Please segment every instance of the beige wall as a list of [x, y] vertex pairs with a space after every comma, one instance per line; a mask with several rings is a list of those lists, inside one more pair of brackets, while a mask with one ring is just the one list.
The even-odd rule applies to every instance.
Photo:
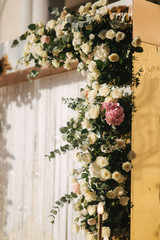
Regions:
[[160, 221], [160, 149], [159, 145], [160, 133], [160, 121], [159, 123], [160, 115], [160, 46], [159, 48], [153, 45], [143, 44], [144, 52], [141, 56], [137, 56], [139, 60], [134, 63], [135, 71], [142, 67], [144, 71], [141, 78], [140, 85], [135, 91], [136, 97], [137, 112], [135, 115], [133, 125], [133, 148], [137, 154], [137, 158], [133, 161], [132, 184], [132, 200], [134, 205], [132, 213], [132, 235], [132, 240], [160, 240], [160, 231], [159, 227]]
[[[3, 42], [16, 38], [20, 33], [21, 14], [21, 0], [7, 0], [3, 1], [0, 2], [2, 2], [0, 6], [0, 43]], [[4, 8], [2, 8], [2, 4], [4, 1]]]

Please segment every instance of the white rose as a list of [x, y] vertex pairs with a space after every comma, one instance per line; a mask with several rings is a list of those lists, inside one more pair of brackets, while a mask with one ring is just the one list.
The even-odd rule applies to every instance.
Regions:
[[75, 223], [73, 223], [72, 226], [72, 230], [74, 233], [78, 233], [79, 231], [79, 226]]
[[128, 205], [129, 197], [122, 196], [119, 200], [119, 203], [123, 206], [127, 206]]
[[81, 15], [82, 15], [86, 12], [85, 7], [86, 6], [81, 5], [78, 10], [78, 11], [80, 14]]
[[123, 162], [122, 168], [124, 171], [129, 172], [131, 170], [132, 166], [130, 162], [125, 162], [124, 164]]
[[125, 33], [118, 31], [116, 34], [116, 41], [119, 42], [123, 40], [124, 40], [125, 36]]
[[31, 43], [34, 43], [38, 41], [38, 38], [34, 35], [36, 34], [31, 33], [33, 34], [31, 34], [28, 36], [27, 37], [27, 41]]
[[44, 27], [43, 27], [39, 29], [38, 29], [37, 33], [39, 34], [37, 35], [43, 35], [44, 33]]
[[95, 70], [96, 68], [97, 70], [97, 65], [95, 61], [90, 61], [88, 67], [89, 71], [91, 72]]
[[96, 199], [97, 197], [95, 192], [89, 192], [91, 191], [87, 192], [85, 195], [85, 200], [86, 198], [87, 202], [96, 201]]
[[129, 151], [127, 155], [128, 160], [132, 161], [133, 160], [136, 158], [136, 153], [133, 151]]
[[111, 97], [115, 98], [113, 99], [118, 98], [122, 98], [123, 96], [123, 90], [121, 88], [115, 87], [117, 88], [113, 88], [110, 95], [111, 95]]
[[85, 186], [81, 187], [80, 188], [81, 194], [85, 195], [88, 191], [89, 193], [89, 188]]
[[53, 67], [57, 68], [61, 65], [60, 64], [55, 58], [53, 61], [52, 59], [52, 63]]
[[121, 179], [122, 175], [117, 171], [115, 171], [112, 175], [112, 179], [116, 180], [114, 181], [119, 181]]
[[108, 56], [108, 59], [112, 62], [118, 62], [119, 60], [119, 55], [116, 53], [112, 53], [112, 54]]
[[91, 46], [87, 43], [83, 43], [81, 46], [82, 51], [87, 55], [90, 51], [91, 53]]
[[90, 40], [92, 40], [96, 37], [95, 36], [94, 34], [90, 34], [89, 37]]
[[88, 130], [92, 128], [92, 126], [89, 121], [90, 120], [84, 119], [81, 123], [83, 129], [88, 129]]
[[110, 92], [110, 88], [105, 84], [101, 85], [101, 87], [99, 89], [99, 95], [102, 96], [107, 96]]
[[141, 45], [142, 41], [138, 35], [137, 37], [135, 37], [132, 41], [132, 46], [137, 47]]
[[104, 221], [109, 218], [107, 217], [109, 216], [107, 212], [105, 210], [102, 216], [103, 221]]
[[105, 236], [110, 237], [110, 235], [111, 231], [109, 227], [102, 227], [102, 237], [107, 237]]
[[103, 16], [107, 14], [108, 13], [108, 9], [107, 6], [104, 6], [99, 9], [98, 10], [99, 13]]
[[95, 90], [91, 90], [88, 92], [88, 96], [89, 100], [91, 100], [95, 99], [97, 95], [97, 91]]
[[89, 137], [90, 144], [94, 144], [95, 143], [97, 139], [97, 135], [93, 132], [89, 132], [88, 139]]
[[96, 223], [96, 219], [95, 218], [91, 218], [87, 220], [87, 223], [91, 226], [95, 225]]
[[48, 21], [46, 25], [46, 28], [50, 30], [54, 29], [56, 22], [56, 21], [52, 19], [53, 20]]
[[99, 33], [98, 37], [102, 39], [103, 41], [106, 37], [107, 30], [101, 30]]
[[109, 199], [115, 199], [116, 197], [116, 195], [114, 191], [108, 191], [106, 195]]
[[100, 75], [100, 71], [98, 69], [94, 69], [92, 73], [91, 74], [93, 78], [93, 79], [97, 80]]
[[106, 169], [102, 169], [101, 171], [100, 169], [101, 179], [103, 181], [105, 181], [111, 178], [111, 174], [110, 171], [109, 171]]
[[94, 205], [89, 205], [87, 209], [89, 214], [90, 215], [94, 215], [97, 209], [98, 208]]
[[75, 47], [81, 45], [82, 41], [81, 39], [74, 38], [72, 42], [73, 46]]
[[109, 162], [107, 157], [100, 156], [96, 158], [96, 162], [98, 166], [103, 167], [101, 168], [108, 166], [109, 164]]
[[111, 96], [107, 96], [105, 99], [105, 102], [113, 102], [114, 100]]
[[125, 147], [125, 141], [122, 139], [116, 139], [117, 144], [116, 145], [115, 147], [117, 148], [121, 148]]
[[96, 161], [94, 161], [94, 162], [90, 164], [89, 169], [90, 174], [92, 177], [101, 178], [100, 170], [102, 169], [102, 168], [98, 166]]
[[115, 31], [111, 29], [107, 31], [106, 34], [106, 38], [109, 39], [113, 39], [114, 38], [116, 33], [115, 32]]
[[79, 207], [79, 202], [77, 202], [73, 204], [74, 211], [76, 211], [76, 212], [80, 210]]
[[81, 212], [83, 216], [85, 216], [89, 213], [88, 212], [86, 208], [83, 208], [83, 210]]
[[78, 38], [76, 39], [82, 38], [82, 32], [74, 32], [73, 35], [74, 33], [74, 38]]
[[88, 153], [83, 153], [81, 156], [82, 161], [85, 163], [90, 163], [91, 161], [91, 155]]
[[120, 187], [116, 187], [114, 190], [115, 193], [117, 197], [121, 197], [124, 193], [124, 190], [122, 186], [118, 186]]
[[93, 53], [95, 61], [96, 60], [101, 60], [102, 62], [106, 61], [107, 58], [110, 52], [110, 48], [104, 44], [100, 44], [102, 45], [96, 45], [98, 46], [94, 47]]
[[94, 235], [89, 232], [88, 231], [85, 239], [86, 240], [95, 240], [95, 239]]
[[85, 8], [87, 10], [89, 10], [91, 8], [92, 4], [93, 3], [90, 2], [86, 3]]
[[97, 105], [92, 105], [90, 108], [88, 114], [89, 112], [89, 117], [93, 119], [96, 119], [99, 115], [100, 111], [100, 107]]
[[73, 53], [71, 52], [67, 52], [66, 55], [69, 60], [71, 60], [73, 57]]
[[122, 176], [119, 180], [116, 181], [121, 184], [122, 183], [127, 179]]
[[40, 29], [41, 28], [44, 26], [43, 22], [39, 21], [38, 23], [37, 21], [37, 25]]
[[100, 87], [99, 83], [97, 82], [99, 81], [95, 81], [92, 83], [92, 87], [94, 90], [98, 90]]

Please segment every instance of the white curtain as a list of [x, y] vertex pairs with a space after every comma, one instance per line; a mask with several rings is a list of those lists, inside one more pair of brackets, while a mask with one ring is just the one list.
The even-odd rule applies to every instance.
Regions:
[[0, 142], [0, 238], [2, 240], [76, 240], [83, 239], [83, 235], [77, 235], [72, 233], [71, 227], [73, 220], [73, 205], [67, 206], [57, 215], [54, 227], [50, 222], [51, 218], [47, 216], [49, 215], [53, 202], [59, 199], [62, 195], [71, 191], [71, 184], [68, 176], [74, 165], [71, 153], [58, 157], [50, 162], [44, 155], [47, 154], [62, 143], [61, 135], [59, 131], [60, 127], [65, 125], [73, 114], [61, 100], [62, 97], [75, 97], [79, 95], [79, 91], [84, 82], [81, 76], [74, 70], [69, 72], [55, 75], [44, 79], [36, 80], [31, 83], [28, 82], [17, 85], [8, 86], [0, 88], [0, 111], [1, 115]]

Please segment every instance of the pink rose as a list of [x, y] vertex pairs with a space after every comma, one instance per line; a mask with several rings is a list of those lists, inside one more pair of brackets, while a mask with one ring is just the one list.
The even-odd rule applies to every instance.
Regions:
[[80, 185], [77, 181], [77, 183], [74, 183], [73, 186], [73, 192], [77, 194], [80, 194]]
[[41, 40], [41, 41], [44, 45], [45, 42], [46, 44], [50, 43], [50, 37], [45, 35], [42, 35]]
[[106, 122], [110, 125], [120, 125], [124, 120], [124, 110], [120, 105], [119, 103], [108, 102], [104, 102], [101, 107], [101, 111], [103, 111], [105, 108], [105, 113], [106, 119], [105, 117]]

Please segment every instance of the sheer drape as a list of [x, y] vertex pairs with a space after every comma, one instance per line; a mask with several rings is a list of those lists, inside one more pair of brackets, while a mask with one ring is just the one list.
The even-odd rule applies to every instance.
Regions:
[[72, 71], [43, 79], [37, 80], [32, 83], [29, 82], [1, 88], [0, 91], [1, 122], [0, 143], [1, 147], [0, 154], [0, 215], [0, 240], [59, 240], [84, 239], [81, 234], [78, 236], [72, 233], [71, 226], [73, 219], [73, 206], [65, 207], [60, 214], [57, 215], [56, 222], [54, 226], [50, 223], [51, 219], [48, 216], [54, 201], [58, 200], [62, 195], [71, 191], [71, 184], [69, 178], [69, 173], [75, 165], [72, 158], [72, 153], [58, 157], [50, 162], [44, 155], [48, 153], [63, 142], [59, 130], [73, 114], [72, 110], [68, 110], [67, 106], [62, 104], [61, 97], [75, 97], [79, 95], [79, 89], [84, 83], [79, 75], [76, 71]]

